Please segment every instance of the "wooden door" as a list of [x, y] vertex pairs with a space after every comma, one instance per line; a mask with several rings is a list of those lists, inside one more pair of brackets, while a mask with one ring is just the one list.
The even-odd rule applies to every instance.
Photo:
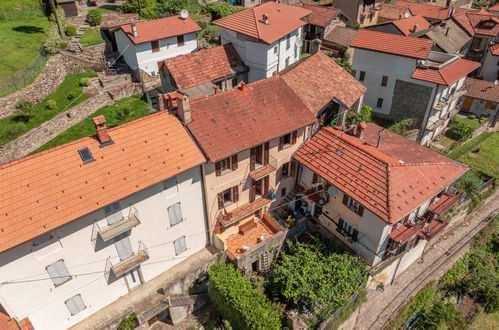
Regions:
[[470, 97], [465, 97], [464, 102], [463, 100], [462, 110], [465, 111], [470, 111], [472, 104], [474, 99]]

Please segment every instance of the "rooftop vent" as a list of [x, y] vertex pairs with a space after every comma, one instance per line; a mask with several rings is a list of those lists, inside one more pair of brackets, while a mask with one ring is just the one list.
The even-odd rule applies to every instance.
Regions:
[[78, 152], [84, 164], [87, 164], [92, 162], [96, 160], [93, 157], [93, 156], [88, 148], [84, 148], [79, 150], [78, 151]]

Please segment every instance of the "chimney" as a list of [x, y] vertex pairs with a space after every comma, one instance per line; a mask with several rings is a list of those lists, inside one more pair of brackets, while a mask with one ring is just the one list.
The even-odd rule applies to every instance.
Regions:
[[262, 23], [266, 24], [264, 25], [269, 25], [269, 19], [267, 15], [267, 14], [264, 13], [262, 16]]
[[218, 87], [213, 87], [214, 91], [215, 96], [217, 93], [218, 95], [219, 90]]
[[96, 131], [97, 138], [101, 145], [102, 146], [111, 142], [111, 139], [108, 133], [105, 117], [102, 115], [96, 117], [94, 117], [93, 120]]
[[240, 92], [241, 91], [245, 91], [246, 90], [245, 83], [246, 82], [242, 81], [239, 87]]
[[419, 26], [418, 24], [414, 24], [413, 28], [411, 32], [416, 32], [418, 30]]
[[182, 121], [186, 124], [191, 122], [192, 120], [191, 113], [190, 104], [188, 96], [184, 95], [181, 96], [183, 97], [177, 97], [177, 110], [178, 114]]
[[376, 148], [380, 148], [379, 147], [381, 143], [382, 137], [384, 134], [385, 129], [381, 129], [378, 133], [378, 138]]
[[132, 33], [134, 38], [138, 38], [137, 28], [135, 22], [132, 22], [131, 26], [132, 28]]
[[364, 122], [360, 122], [357, 126], [356, 136], [360, 139], [363, 139], [364, 137], [364, 132], [367, 127], [366, 123]]

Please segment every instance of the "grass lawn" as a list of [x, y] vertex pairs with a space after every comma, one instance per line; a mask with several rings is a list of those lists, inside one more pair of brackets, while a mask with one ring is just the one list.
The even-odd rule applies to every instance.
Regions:
[[[17, 137], [51, 119], [59, 113], [67, 108], [72, 107], [80, 103], [89, 98], [87, 94], [82, 94], [83, 89], [79, 84], [81, 78], [97, 77], [97, 73], [91, 72], [89, 73], [71, 73], [67, 75], [57, 90], [38, 103], [34, 105], [33, 113], [30, 120], [26, 121], [24, 116], [17, 114], [1, 119], [0, 120], [0, 145], [2, 145], [17, 138]], [[57, 106], [52, 110], [47, 109], [47, 100], [54, 100]], [[74, 99], [67, 98], [70, 95], [75, 95]]]
[[[70, 142], [89, 135], [95, 134], [95, 128], [92, 119], [100, 114], [105, 116], [108, 127], [114, 127], [125, 123], [145, 116], [150, 113], [147, 102], [143, 101], [140, 95], [119, 100], [113, 105], [101, 108], [78, 124], [70, 128], [66, 131], [38, 149], [34, 153], [38, 152]], [[118, 113], [124, 108], [129, 108], [129, 116], [120, 116]]]
[[105, 40], [103, 39], [99, 30], [94, 28], [88, 28], [84, 33], [81, 39], [80, 38], [80, 43], [82, 47], [87, 47], [103, 43]]
[[488, 137], [481, 143], [477, 146], [472, 149], [467, 155], [463, 156], [458, 160], [470, 166], [474, 169], [482, 172], [488, 175], [488, 176], [498, 178], [499, 176], [499, 133], [497, 132]]
[[449, 148], [452, 144], [456, 142], [456, 141], [446, 136], [445, 136], [438, 142], [443, 146]]
[[468, 329], [471, 330], [492, 330], [499, 329], [499, 312], [495, 312], [497, 313], [480, 313], [473, 322]]
[[455, 115], [452, 119], [452, 121], [461, 122], [473, 128], [473, 132], [474, 131], [480, 126], [480, 123], [478, 119], [470, 119], [466, 117], [456, 116]]

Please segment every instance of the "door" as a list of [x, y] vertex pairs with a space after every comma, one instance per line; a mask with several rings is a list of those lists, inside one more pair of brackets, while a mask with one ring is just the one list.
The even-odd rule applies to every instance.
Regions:
[[133, 254], [133, 250], [132, 248], [130, 239], [128, 235], [130, 233], [126, 232], [119, 235], [114, 238], [116, 247], [120, 260], [124, 260], [129, 257]]
[[141, 275], [140, 277], [139, 267], [136, 268], [128, 272], [124, 275], [129, 289], [132, 289], [142, 284]]
[[463, 100], [462, 110], [465, 111], [470, 111], [472, 104], [474, 99], [470, 97], [465, 97], [464, 102]]

